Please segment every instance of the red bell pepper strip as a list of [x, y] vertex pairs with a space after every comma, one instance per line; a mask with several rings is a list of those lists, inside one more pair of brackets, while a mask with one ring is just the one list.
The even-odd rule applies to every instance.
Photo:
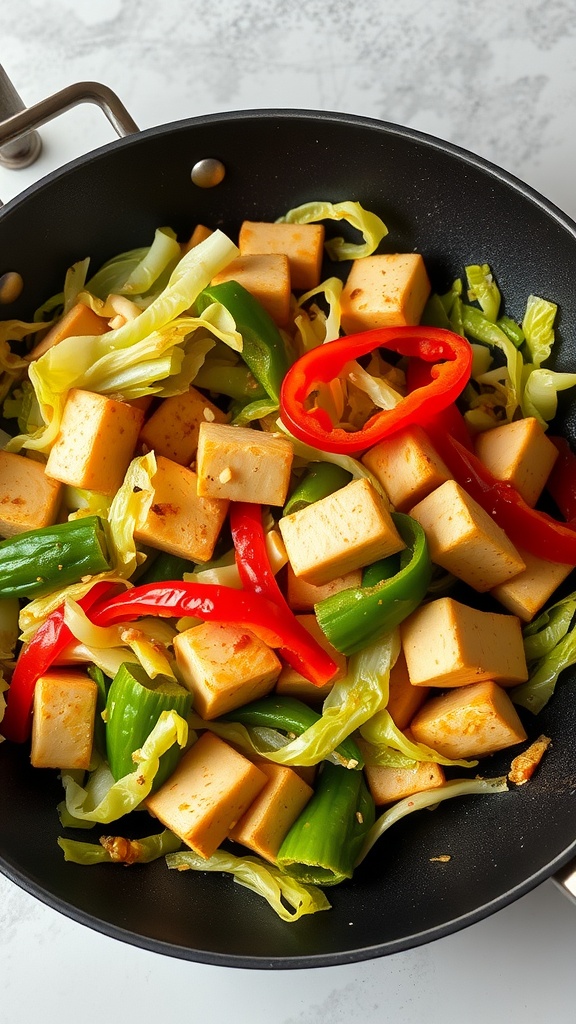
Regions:
[[[28, 739], [31, 729], [31, 720], [35, 686], [38, 679], [47, 672], [61, 653], [74, 638], [64, 620], [64, 606], [62, 605], [47, 617], [29, 642], [22, 649], [17, 660], [12, 676], [7, 698], [7, 704], [0, 730], [5, 739], [21, 743]], [[86, 613], [99, 600], [116, 589], [116, 584], [102, 581], [93, 586], [89, 592], [77, 602]]]
[[[89, 617], [94, 624], [105, 626], [149, 615], [171, 618], [191, 616], [208, 621], [239, 624], [249, 629], [270, 646], [298, 654], [302, 649], [302, 638], [300, 632], [282, 608], [262, 595], [218, 585], [176, 581], [137, 586], [106, 601], [102, 601], [91, 610]], [[309, 644], [302, 673], [310, 681], [319, 686], [324, 685], [333, 678], [335, 670], [334, 662], [320, 646]]]
[[566, 438], [549, 436], [549, 440], [554, 444], [558, 451], [558, 456], [546, 484], [546, 489], [553, 499], [563, 517], [568, 521], [576, 520], [576, 455], [572, 450], [570, 445]]
[[[289, 665], [307, 678], [307, 666], [311, 657], [319, 658], [323, 649], [295, 617], [284, 597], [271, 568], [267, 552], [260, 505], [244, 502], [233, 502], [230, 506], [229, 514], [232, 537], [236, 553], [236, 564], [244, 587], [273, 601], [291, 623], [294, 632], [300, 639], [298, 650], [287, 648], [280, 648], [279, 653]], [[337, 666], [327, 654], [328, 661], [332, 661], [332, 677], [337, 673]]]
[[[445, 408], [432, 413], [429, 418], [423, 418], [420, 425], [426, 430], [442, 431], [455, 438], [469, 450], [473, 451], [473, 442], [466, 421], [455, 403], [452, 403]], [[409, 361], [407, 369], [406, 380], [408, 392], [427, 386], [431, 379], [431, 365], [418, 358], [414, 358]]]
[[[468, 340], [446, 329], [423, 326], [400, 326], [376, 329], [340, 338], [311, 350], [299, 358], [286, 373], [281, 389], [280, 416], [285, 426], [300, 440], [322, 451], [351, 454], [364, 451], [392, 433], [410, 424], [426, 422], [432, 415], [452, 404], [462, 391], [470, 377], [472, 362], [472, 350]], [[328, 383], [336, 378], [348, 362], [369, 353], [378, 348], [385, 348], [403, 356], [416, 357], [432, 365], [430, 382], [408, 394], [392, 409], [379, 411], [367, 420], [361, 430], [351, 432], [333, 426], [328, 413], [321, 408], [307, 409], [305, 405], [319, 383]]]
[[433, 446], [446, 464], [453, 476], [474, 500], [489, 513], [516, 546], [524, 549], [541, 558], [565, 564], [576, 565], [576, 525], [560, 522], [547, 514], [529, 506], [510, 483], [496, 479], [473, 452], [469, 451], [454, 438], [440, 431], [430, 431]]

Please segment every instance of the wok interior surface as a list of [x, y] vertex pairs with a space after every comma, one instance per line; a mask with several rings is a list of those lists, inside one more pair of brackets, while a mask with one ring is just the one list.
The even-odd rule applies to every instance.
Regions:
[[[494, 271], [511, 316], [520, 317], [530, 292], [559, 302], [557, 369], [573, 369], [576, 361], [576, 227], [556, 209], [519, 182], [469, 154], [407, 129], [346, 115], [291, 111], [253, 111], [200, 118], [151, 130], [92, 153], [28, 190], [0, 213], [0, 272], [19, 271], [26, 282], [23, 296], [5, 315], [29, 318], [35, 307], [61, 288], [66, 267], [90, 254], [92, 271], [113, 254], [149, 243], [157, 226], [170, 225], [185, 239], [197, 222], [220, 227], [234, 238], [243, 219], [273, 220], [292, 207], [311, 200], [357, 200], [381, 216], [390, 230], [381, 251], [421, 251], [436, 289], [446, 288], [467, 263], [488, 262]], [[82, 867], [66, 863], [55, 840], [62, 833], [55, 808], [63, 795], [56, 773], [30, 769], [27, 749], [0, 744], [0, 866], [11, 879], [48, 904], [76, 920], [119, 939], [174, 956], [221, 965], [264, 968], [311, 967], [372, 958], [415, 946], [462, 928], [499, 909], [549, 876], [576, 852], [576, 713], [573, 700], [574, 679], [566, 672], [550, 705], [537, 717], [522, 715], [531, 740], [543, 732], [554, 741], [532, 782], [502, 795], [462, 798], [407, 817], [382, 837], [351, 882], [326, 891], [334, 909], [289, 924], [281, 921], [261, 899], [221, 875], [168, 871], [163, 861], [127, 870], [116, 866]], [[226, 178], [217, 188], [201, 190], [190, 183], [191, 166], [204, 157], [218, 157], [226, 165]], [[507, 773], [511, 752], [483, 760], [479, 773], [494, 776]], [[574, 412], [566, 402], [553, 429], [574, 439]], [[135, 836], [155, 830], [136, 813], [130, 822]], [[95, 840], [95, 832], [75, 836]]]

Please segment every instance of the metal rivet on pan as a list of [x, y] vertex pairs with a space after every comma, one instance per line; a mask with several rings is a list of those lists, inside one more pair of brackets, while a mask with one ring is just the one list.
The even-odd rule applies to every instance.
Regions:
[[192, 182], [197, 186], [203, 188], [211, 188], [221, 183], [224, 177], [226, 172], [224, 164], [220, 160], [213, 158], [206, 158], [197, 162], [193, 167], [191, 173]]
[[23, 278], [18, 272], [8, 272], [0, 277], [0, 304], [6, 305], [15, 301], [20, 295], [24, 286]]

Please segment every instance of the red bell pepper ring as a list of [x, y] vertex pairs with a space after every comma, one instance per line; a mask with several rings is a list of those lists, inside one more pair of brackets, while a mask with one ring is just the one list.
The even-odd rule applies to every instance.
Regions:
[[[106, 601], [102, 601], [91, 610], [89, 618], [96, 625], [107, 626], [149, 615], [170, 618], [192, 616], [208, 621], [238, 624], [249, 629], [271, 647], [290, 651], [297, 655], [303, 651], [300, 631], [294, 627], [293, 617], [288, 617], [282, 608], [262, 595], [219, 585], [177, 581], [164, 582], [137, 586]], [[302, 674], [317, 686], [323, 686], [334, 677], [335, 663], [319, 645], [309, 643], [303, 655], [306, 659]]]
[[[311, 657], [318, 658], [323, 649], [296, 618], [284, 597], [271, 567], [267, 552], [260, 505], [244, 502], [233, 502], [230, 506], [229, 515], [231, 531], [236, 554], [236, 564], [244, 587], [273, 601], [291, 623], [295, 635], [299, 637], [299, 650], [281, 647], [278, 652], [283, 659], [302, 675], [308, 678], [307, 669]], [[332, 663], [332, 677], [337, 673], [337, 665], [330, 659]]]
[[[430, 418], [423, 418], [420, 425], [425, 429], [444, 432], [455, 438], [469, 450], [473, 450], [473, 442], [465, 419], [455, 403], [451, 403], [444, 409], [431, 413]], [[418, 358], [409, 360], [406, 377], [407, 388], [410, 393], [416, 389], [424, 387], [431, 381], [431, 365]]]
[[[8, 693], [6, 710], [0, 726], [0, 730], [5, 739], [21, 743], [25, 742], [30, 736], [35, 686], [38, 679], [47, 672], [61, 653], [74, 638], [64, 619], [64, 606], [62, 605], [49, 615], [38, 629], [29, 643], [22, 648], [14, 668]], [[99, 600], [116, 588], [116, 584], [102, 581], [93, 586], [89, 592], [77, 602], [86, 613]]]
[[475, 501], [488, 512], [515, 545], [528, 551], [537, 557], [564, 564], [576, 565], [576, 525], [560, 522], [549, 515], [528, 505], [513, 486], [507, 481], [498, 480], [478, 458], [455, 439], [439, 430], [428, 432], [434, 447], [446, 464], [453, 476]]
[[[281, 389], [280, 414], [283, 423], [298, 439], [323, 451], [345, 454], [362, 452], [403, 427], [426, 422], [431, 416], [453, 403], [463, 390], [470, 377], [472, 362], [472, 350], [468, 341], [459, 335], [444, 329], [425, 326], [399, 326], [371, 330], [340, 338], [311, 350], [299, 358], [286, 373]], [[371, 352], [381, 347], [407, 357], [416, 357], [431, 364], [430, 382], [408, 394], [392, 409], [379, 411], [367, 420], [361, 430], [350, 432], [333, 425], [327, 412], [321, 408], [307, 409], [306, 403], [319, 383], [328, 383], [336, 378], [347, 363]]]

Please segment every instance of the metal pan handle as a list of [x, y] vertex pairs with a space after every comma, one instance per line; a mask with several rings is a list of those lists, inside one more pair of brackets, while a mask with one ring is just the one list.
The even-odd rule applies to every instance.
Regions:
[[4, 70], [0, 65], [0, 163], [8, 168], [23, 168], [34, 162], [41, 153], [41, 141], [36, 129], [66, 111], [83, 102], [93, 103], [100, 107], [120, 137], [139, 132], [138, 127], [116, 94], [105, 85], [95, 82], [82, 82], [71, 85], [27, 108], [25, 106]]
[[576, 858], [564, 866], [551, 877], [564, 895], [568, 897], [572, 902], [576, 903]]

